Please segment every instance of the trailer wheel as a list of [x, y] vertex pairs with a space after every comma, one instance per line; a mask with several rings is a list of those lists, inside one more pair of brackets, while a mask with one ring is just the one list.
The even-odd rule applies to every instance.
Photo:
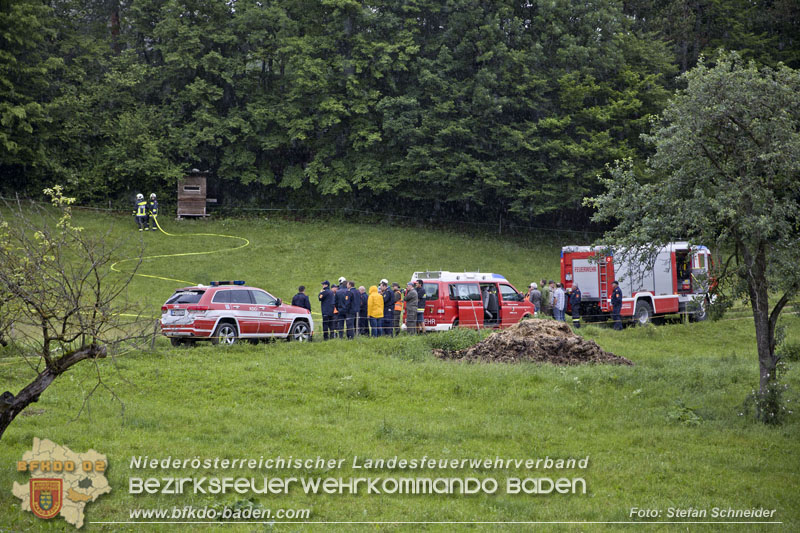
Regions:
[[170, 337], [170, 342], [173, 347], [177, 347], [183, 344], [182, 339], [174, 337]]
[[637, 325], [642, 326], [647, 325], [651, 320], [653, 312], [651, 305], [645, 301], [640, 301], [636, 303], [634, 315], [634, 321]]

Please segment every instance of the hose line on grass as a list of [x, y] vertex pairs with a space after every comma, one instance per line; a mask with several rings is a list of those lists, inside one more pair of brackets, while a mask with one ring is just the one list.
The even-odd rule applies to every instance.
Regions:
[[[124, 273], [124, 271], [117, 268], [117, 266], [129, 262], [149, 259], [206, 255], [224, 252], [230, 252], [241, 249], [250, 245], [250, 241], [243, 237], [222, 234], [206, 233], [197, 233], [173, 234], [165, 231], [160, 225], [157, 216], [152, 216], [159, 230], [164, 234], [170, 237], [203, 236], [220, 237], [243, 241], [243, 243], [236, 247], [213, 250], [194, 252], [190, 252], [144, 256], [140, 258], [135, 258], [123, 259], [112, 264], [110, 268], [113, 272]], [[133, 273], [133, 275], [143, 277], [186, 284], [191, 286], [199, 284], [194, 282], [154, 275], [137, 273]]]
[[[222, 234], [204, 233], [173, 234], [165, 231], [160, 225], [157, 216], [152, 216], [159, 230], [165, 235], [171, 237], [202, 236], [221, 237], [243, 241], [243, 243], [236, 247], [196, 252], [190, 252], [144, 256], [140, 258], [135, 258], [123, 259], [112, 264], [110, 268], [113, 272], [124, 273], [125, 271], [119, 269], [118, 266], [128, 262], [150, 259], [173, 257], [182, 257], [189, 256], [206, 255], [224, 252], [229, 252], [244, 248], [250, 245], [250, 241], [243, 237]], [[192, 286], [200, 284], [195, 282], [154, 275], [138, 273], [132, 273], [136, 276], [175, 282]], [[138, 315], [120, 314], [120, 316], [136, 316]]]
[[[250, 245], [250, 241], [243, 237], [223, 234], [205, 233], [197, 233], [173, 234], [165, 231], [160, 225], [157, 216], [152, 217], [159, 230], [165, 235], [171, 237], [199, 236], [220, 237], [235, 239], [244, 242], [236, 247], [215, 250], [196, 252], [189, 252], [169, 254], [162, 254], [146, 256], [141, 257], [141, 260], [160, 258], [206, 255], [224, 252], [230, 252], [244, 248]], [[198, 285], [200, 283], [161, 276], [146, 274], [134, 273], [135, 276], [143, 277], [186, 284], [188, 286]], [[130, 258], [118, 261], [111, 265], [111, 270], [120, 273], [124, 273], [117, 266], [127, 262], [138, 261], [140, 258]], [[320, 312], [313, 312], [311, 313], [321, 316]], [[135, 316], [133, 315], [121, 314], [120, 316]]]

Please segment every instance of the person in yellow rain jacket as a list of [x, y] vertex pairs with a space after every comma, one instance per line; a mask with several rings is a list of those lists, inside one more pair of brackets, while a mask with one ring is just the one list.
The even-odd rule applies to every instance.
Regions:
[[376, 284], [369, 287], [368, 308], [368, 314], [371, 333], [371, 337], [379, 336], [380, 332], [380, 322], [383, 317], [383, 313], [384, 305], [383, 298], [379, 293]]

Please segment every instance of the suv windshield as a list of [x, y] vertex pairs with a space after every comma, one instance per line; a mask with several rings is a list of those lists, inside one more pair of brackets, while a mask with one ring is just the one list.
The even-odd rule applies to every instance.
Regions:
[[205, 291], [178, 291], [172, 296], [167, 300], [166, 304], [190, 304], [199, 302], [201, 298]]

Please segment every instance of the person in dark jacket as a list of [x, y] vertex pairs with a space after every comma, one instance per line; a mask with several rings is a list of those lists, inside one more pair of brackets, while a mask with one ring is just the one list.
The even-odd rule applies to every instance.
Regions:
[[408, 282], [406, 292], [404, 299], [406, 306], [406, 331], [409, 335], [413, 335], [417, 334], [416, 327], [418, 298], [418, 294], [412, 282]]
[[616, 280], [612, 282], [613, 289], [611, 294], [612, 318], [614, 321], [613, 329], [618, 330], [622, 330], [623, 328], [621, 318], [621, 311], [623, 298], [621, 289], [619, 288], [619, 284]]
[[349, 301], [346, 307], [346, 335], [348, 339], [353, 339], [356, 331], [356, 322], [359, 310], [360, 310], [360, 295], [353, 281], [347, 281], [347, 292], [349, 295]]
[[157, 225], [156, 218], [158, 214], [158, 203], [157, 198], [155, 193], [150, 193], [150, 201], [148, 205], [148, 217], [151, 231], [156, 231]]
[[358, 289], [360, 301], [360, 307], [358, 316], [357, 333], [360, 335], [369, 336], [370, 331], [368, 315], [368, 299], [369, 297], [364, 286], [360, 286]]
[[346, 308], [349, 303], [349, 295], [347, 289], [343, 289], [339, 286], [333, 286], [332, 289], [335, 295], [335, 316], [334, 327], [337, 338], [343, 338], [346, 313]]
[[291, 305], [301, 307], [306, 309], [311, 313], [311, 309], [310, 302], [308, 296], [304, 292], [306, 287], [302, 285], [298, 287], [298, 293], [294, 296], [292, 300]]
[[573, 325], [576, 329], [580, 327], [580, 322], [581, 300], [582, 297], [581, 292], [577, 283], [574, 283], [571, 289], [569, 296], [569, 300], [571, 308], [572, 319]]
[[381, 335], [385, 336], [389, 336], [393, 335], [393, 328], [394, 322], [393, 318], [394, 302], [394, 294], [389, 288], [389, 284], [387, 279], [381, 279], [379, 287], [379, 291], [383, 301], [383, 317], [381, 320]]
[[418, 295], [417, 310], [417, 328], [420, 333], [425, 333], [424, 312], [426, 300], [426, 295], [423, 282], [424, 281], [417, 279], [415, 289]]
[[335, 296], [334, 292], [330, 289], [330, 282], [326, 279], [322, 284], [323, 289], [318, 296], [321, 306], [321, 313], [323, 318], [322, 322], [323, 330], [323, 339], [327, 340], [334, 337], [334, 333], [335, 323], [334, 325]]

